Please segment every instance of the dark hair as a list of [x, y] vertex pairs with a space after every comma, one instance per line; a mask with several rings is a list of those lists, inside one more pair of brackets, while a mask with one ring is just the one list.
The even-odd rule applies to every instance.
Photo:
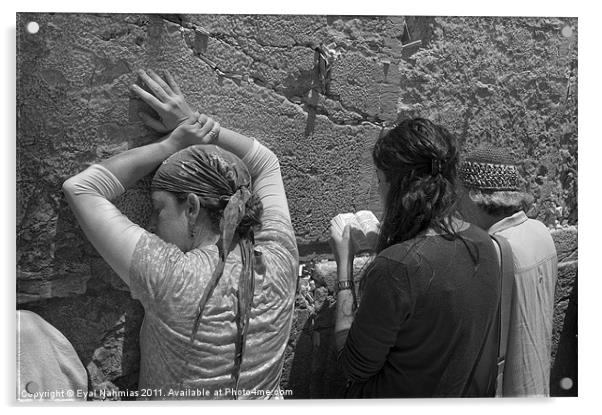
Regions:
[[403, 121], [376, 141], [373, 151], [373, 160], [376, 167], [382, 171], [390, 188], [385, 201], [384, 216], [376, 249], [377, 253], [390, 246], [413, 238], [428, 228], [441, 232], [444, 236], [457, 237], [456, 233], [451, 226], [451, 218], [457, 211], [456, 172], [459, 154], [455, 137], [445, 128], [421, 117]]

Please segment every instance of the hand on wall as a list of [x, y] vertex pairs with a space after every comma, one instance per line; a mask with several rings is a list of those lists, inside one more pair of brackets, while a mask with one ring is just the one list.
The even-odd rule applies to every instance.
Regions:
[[172, 131], [193, 117], [197, 117], [186, 101], [183, 95], [171, 74], [167, 71], [164, 72], [165, 81], [157, 74], [150, 69], [148, 73], [141, 69], [138, 73], [140, 77], [152, 92], [152, 94], [146, 91], [134, 83], [130, 89], [159, 114], [160, 119], [158, 120], [145, 113], [140, 113], [140, 117], [147, 126], [161, 133], [167, 133]]
[[185, 120], [170, 134], [167, 139], [174, 148], [180, 150], [192, 145], [207, 144], [213, 144], [219, 135], [220, 129], [220, 124], [204, 114], [199, 116], [198, 113]]

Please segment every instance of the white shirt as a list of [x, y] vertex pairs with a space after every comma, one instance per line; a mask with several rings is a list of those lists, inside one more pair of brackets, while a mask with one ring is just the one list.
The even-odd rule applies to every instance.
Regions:
[[512, 249], [514, 263], [515, 283], [511, 308], [511, 317], [504, 375], [503, 396], [549, 396], [551, 347], [555, 288], [557, 277], [557, 256], [555, 246], [549, 231], [543, 223], [529, 218], [521, 211], [496, 223], [488, 230], [489, 234], [501, 235], [507, 239]]

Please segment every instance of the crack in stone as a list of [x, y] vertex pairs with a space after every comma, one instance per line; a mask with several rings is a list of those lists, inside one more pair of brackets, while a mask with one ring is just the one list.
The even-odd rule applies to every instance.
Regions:
[[578, 264], [578, 260], [571, 260], [569, 261], [565, 261], [558, 263], [558, 268], [559, 270], [570, 267], [574, 265]]
[[[264, 80], [256, 76], [222, 69], [200, 53], [189, 43], [185, 42], [192, 51], [219, 76], [240, 81], [246, 78], [253, 81], [253, 85], [268, 90], [285, 99], [308, 114], [313, 110], [315, 114], [325, 116], [332, 124], [340, 126], [358, 126], [367, 123], [383, 128], [387, 127], [390, 122], [382, 119], [376, 115], [372, 115], [352, 106], [347, 106], [339, 99], [334, 99], [332, 95], [322, 94], [317, 87], [308, 88], [307, 93], [311, 91], [319, 93], [328, 102], [340, 105], [342, 111], [349, 114], [354, 118], [339, 120], [324, 107], [308, 102], [308, 97], [300, 96], [288, 96], [269, 84]], [[280, 69], [253, 55], [248, 50], [231, 40], [236, 38], [227, 34], [215, 35], [205, 29], [185, 20], [178, 15], [159, 15], [165, 20], [181, 27], [185, 30], [200, 32], [210, 38], [223, 43], [239, 51], [255, 63], [263, 64], [273, 69]], [[296, 47], [308, 48], [316, 52], [317, 46], [310, 42], [300, 43], [296, 42], [291, 46], [264, 45], [255, 38], [249, 38], [254, 40], [260, 48], [290, 49]], [[300, 103], [295, 101], [296, 97]], [[316, 64], [313, 69], [316, 70]]]

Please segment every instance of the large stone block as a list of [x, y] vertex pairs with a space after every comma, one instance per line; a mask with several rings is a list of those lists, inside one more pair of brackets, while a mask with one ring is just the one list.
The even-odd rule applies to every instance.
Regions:
[[572, 226], [570, 227], [565, 227], [552, 230], [551, 233], [553, 239], [556, 247], [559, 263], [574, 261], [578, 259], [578, 232], [576, 226]]
[[[565, 331], [564, 323], [567, 318], [567, 311], [570, 304], [577, 301], [576, 293], [578, 266], [577, 260], [572, 262], [560, 264], [558, 268], [558, 278], [556, 286], [555, 295], [554, 326], [552, 344], [552, 359], [554, 359], [558, 350], [558, 346], [561, 336]], [[572, 334], [576, 336], [576, 330]], [[576, 326], [571, 328], [576, 329]]]

